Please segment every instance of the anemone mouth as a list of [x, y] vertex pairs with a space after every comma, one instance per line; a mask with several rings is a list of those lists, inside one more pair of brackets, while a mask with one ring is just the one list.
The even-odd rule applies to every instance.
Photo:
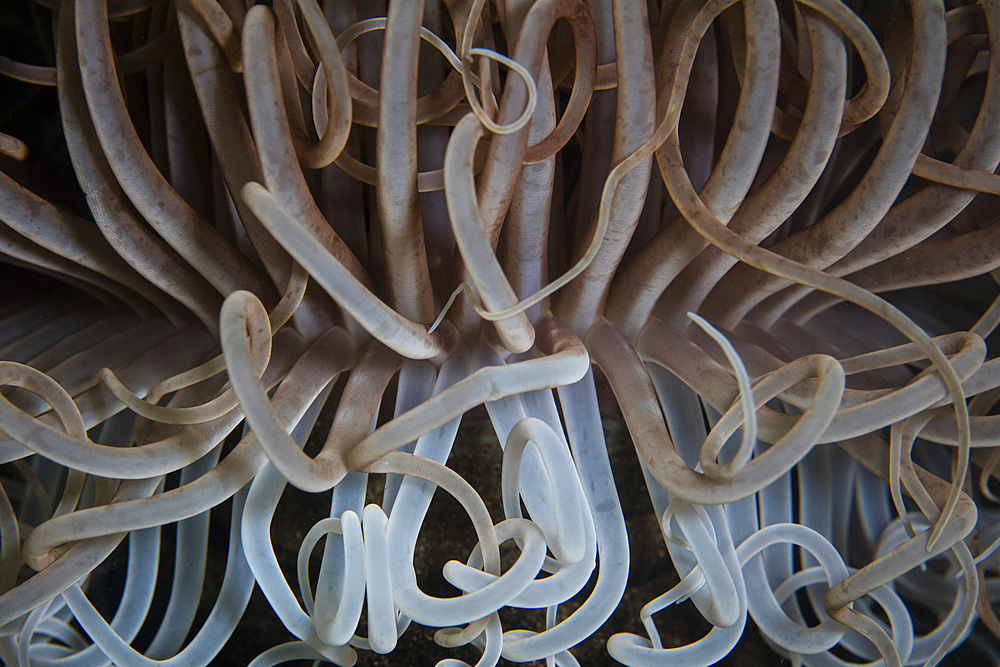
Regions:
[[298, 659], [367, 664], [532, 662], [552, 664], [769, 664], [775, 653], [803, 664], [918, 664], [999, 658], [996, 581], [997, 362], [1000, 128], [996, 5], [921, 1], [855, 8], [830, 0], [587, 4], [578, 1], [391, 3], [388, 7], [282, 0], [267, 6], [233, 0], [27, 0], [0, 7], [0, 72], [7, 90], [0, 129], [0, 662], [271, 664]]

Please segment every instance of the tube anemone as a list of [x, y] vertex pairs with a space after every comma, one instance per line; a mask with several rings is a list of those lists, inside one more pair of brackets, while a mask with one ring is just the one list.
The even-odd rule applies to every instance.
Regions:
[[[528, 662], [645, 665], [770, 664], [777, 654], [801, 665], [934, 665], [946, 658], [1000, 662], [997, 465], [1000, 460], [1000, 374], [993, 333], [999, 322], [1000, 4], [920, 0], [851, 8], [838, 0], [607, 0], [344, 2], [315, 0], [19, 0], [0, 8], [5, 109], [0, 129], [0, 415], [0, 662], [23, 665], [275, 664], [304, 659], [344, 664]], [[678, 619], [702, 624], [701, 634], [676, 631]], [[743, 637], [749, 624], [765, 642]]]

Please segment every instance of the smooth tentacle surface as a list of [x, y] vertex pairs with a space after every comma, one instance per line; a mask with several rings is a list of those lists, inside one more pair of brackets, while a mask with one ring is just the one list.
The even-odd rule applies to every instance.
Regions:
[[0, 456], [0, 663], [25, 666], [271, 664], [300, 660], [346, 665], [423, 664], [684, 665], [791, 663], [819, 667], [1000, 663], [1000, 492], [1000, 371], [994, 331], [1000, 321], [1000, 3], [932, 0], [845, 3], [838, 0], [389, 0], [12, 0], [0, 3]]

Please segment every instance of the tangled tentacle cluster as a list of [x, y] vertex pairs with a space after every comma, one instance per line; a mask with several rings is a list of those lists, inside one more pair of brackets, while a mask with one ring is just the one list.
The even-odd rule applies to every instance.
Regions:
[[[34, 295], [0, 304], [0, 657], [6, 665], [201, 664], [224, 661], [256, 586], [293, 639], [272, 641], [253, 666], [310, 658], [340, 665], [406, 650], [412, 624], [432, 627], [443, 653], [461, 647], [485, 666], [511, 661], [577, 666], [574, 648], [599, 631], [633, 585], [648, 602], [605, 649], [625, 665], [712, 665], [730, 654], [751, 621], [772, 649], [802, 665], [934, 665], [964, 641], [997, 662], [1000, 520], [991, 483], [1000, 461], [1000, 367], [988, 341], [1000, 319], [1000, 222], [995, 201], [1000, 192], [1000, 4], [914, 0], [884, 4], [827, 0], [391, 1], [275, 0], [271, 6], [236, 0], [24, 0], [0, 10], [14, 32], [34, 16], [34, 44], [0, 58], [12, 108], [0, 133], [0, 253], [12, 280], [43, 279]], [[628, 580], [631, 542], [604, 436], [598, 387], [608, 384], [631, 437], [666, 557], [654, 567], [676, 573], [676, 585], [663, 592]], [[17, 137], [18, 105], [47, 89], [57, 98], [60, 133], [80, 191], [41, 189], [31, 175], [34, 136]], [[452, 596], [427, 591], [417, 555], [422, 530], [470, 532], [462, 517], [442, 527], [426, 524], [438, 488], [465, 512], [476, 546], [443, 565]], [[494, 489], [476, 488], [448, 464], [465, 416], [483, 404], [500, 447], [475, 453], [501, 470]], [[291, 493], [325, 515], [290, 532], [298, 542], [276, 551], [271, 532], [276, 508]], [[712, 630], [686, 645], [661, 636], [657, 623], [687, 599]], [[157, 567], [172, 549], [173, 572]], [[103, 590], [115, 570], [125, 583]], [[224, 556], [209, 540], [229, 540]]]

